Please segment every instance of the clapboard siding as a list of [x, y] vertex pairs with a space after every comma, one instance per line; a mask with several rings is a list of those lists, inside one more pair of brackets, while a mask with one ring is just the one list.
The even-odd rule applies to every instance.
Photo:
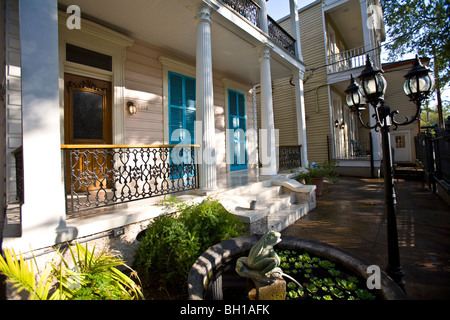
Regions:
[[[329, 105], [327, 81], [325, 47], [325, 38], [321, 3], [320, 2], [310, 5], [299, 11], [299, 23], [302, 53], [303, 58], [306, 66], [304, 89], [305, 109], [308, 118], [306, 122], [307, 130], [308, 158], [310, 162], [320, 162], [328, 159], [327, 136], [331, 136], [330, 127], [330, 109]], [[287, 30], [291, 30], [290, 19], [286, 19], [279, 24]], [[280, 144], [282, 140], [282, 135], [280, 131]], [[279, 103], [274, 100], [274, 105]]]
[[[127, 53], [125, 65], [125, 101], [133, 101], [138, 107], [138, 113], [132, 116], [126, 111], [126, 144], [164, 144], [165, 121], [163, 107], [163, 67], [159, 59], [161, 55], [195, 67], [194, 62], [190, 61], [185, 58], [174, 53], [154, 46], [137, 39], [133, 46], [127, 49]], [[244, 93], [246, 102], [247, 128], [253, 128], [253, 105], [251, 91], [252, 86], [221, 71], [213, 69], [213, 85], [215, 116], [217, 169], [219, 174], [226, 174], [226, 115], [228, 108], [225, 104], [225, 90], [223, 79], [229, 79], [240, 84], [243, 88], [247, 88]], [[247, 142], [248, 153], [252, 152], [258, 147], [254, 140]]]

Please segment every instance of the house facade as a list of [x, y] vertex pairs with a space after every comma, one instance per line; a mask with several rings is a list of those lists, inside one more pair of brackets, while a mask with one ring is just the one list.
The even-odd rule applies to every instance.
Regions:
[[[353, 175], [370, 175], [371, 165], [379, 168], [381, 157], [381, 140], [378, 133], [374, 131], [370, 132], [361, 126], [356, 116], [351, 113], [345, 105], [345, 91], [349, 84], [351, 75], [356, 79], [364, 68], [366, 61], [366, 55], [370, 56], [376, 67], [381, 68], [380, 56], [381, 44], [385, 39], [384, 23], [380, 4], [378, 0], [319, 0], [299, 9], [299, 25], [303, 60], [307, 66], [304, 78], [304, 94], [307, 122], [308, 157], [311, 162], [320, 162], [331, 159], [338, 159], [341, 173], [349, 173]], [[290, 16], [279, 21], [280, 25], [289, 30], [290, 22]], [[364, 121], [370, 122], [372, 118], [369, 114], [371, 107], [363, 115]], [[370, 163], [370, 159], [374, 159], [374, 163]], [[369, 157], [372, 151], [373, 157]]]
[[[308, 164], [303, 89], [304, 64], [301, 57], [299, 34], [289, 35], [266, 14], [265, 1], [235, 0], [155, 0], [149, 1], [71, 0], [4, 0], [1, 8], [3, 34], [2, 130], [5, 136], [3, 162], [5, 168], [4, 205], [8, 220], [3, 235], [3, 247], [12, 247], [23, 252], [49, 247], [62, 242], [100, 235], [120, 235], [124, 226], [136, 225], [138, 231], [161, 211], [149, 207], [145, 200], [154, 196], [194, 189], [204, 194], [220, 189], [219, 182], [235, 171], [244, 175], [253, 170], [258, 176], [269, 177], [276, 175], [279, 169], [276, 124], [273, 119], [277, 112], [272, 84], [278, 79], [291, 78], [296, 136], [294, 143], [302, 157], [302, 164]], [[297, 0], [290, 0], [294, 29], [298, 31]]]

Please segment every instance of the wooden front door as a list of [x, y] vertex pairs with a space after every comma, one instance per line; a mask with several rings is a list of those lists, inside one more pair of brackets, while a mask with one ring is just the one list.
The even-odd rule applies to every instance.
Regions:
[[[69, 74], [65, 73], [65, 91], [64, 95], [65, 103], [64, 118], [65, 144], [74, 145], [101, 145], [112, 144], [112, 86], [111, 82], [105, 81]], [[112, 159], [104, 153], [94, 154], [86, 149], [79, 149], [85, 154], [78, 157], [72, 157], [72, 167], [77, 173], [81, 182], [74, 186], [76, 191], [95, 190], [108, 187], [107, 179], [108, 169], [112, 167]], [[71, 177], [70, 158], [66, 158], [66, 163], [67, 177]], [[72, 179], [68, 179], [66, 189], [69, 193], [71, 189], [70, 180]]]

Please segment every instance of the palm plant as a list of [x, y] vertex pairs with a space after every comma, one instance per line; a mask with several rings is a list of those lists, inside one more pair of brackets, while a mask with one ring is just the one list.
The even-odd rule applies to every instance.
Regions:
[[[17, 257], [14, 251], [4, 250], [5, 259], [0, 255], [0, 272], [7, 276], [7, 280], [19, 293], [23, 291], [28, 292], [30, 300], [105, 300], [121, 299], [126, 300], [144, 298], [140, 287], [129, 277], [116, 268], [121, 265], [127, 267], [121, 259], [111, 253], [104, 251], [99, 254], [95, 254], [95, 248], [91, 251], [77, 243], [74, 247], [69, 246], [69, 251], [74, 265], [71, 269], [68, 261], [58, 252], [61, 259], [59, 264], [48, 264], [44, 271], [40, 274], [38, 282], [36, 279], [40, 272], [35, 273], [33, 264], [24, 259], [21, 254]], [[139, 279], [134, 271], [130, 269], [131, 275]], [[36, 268], [38, 263], [34, 260]]]

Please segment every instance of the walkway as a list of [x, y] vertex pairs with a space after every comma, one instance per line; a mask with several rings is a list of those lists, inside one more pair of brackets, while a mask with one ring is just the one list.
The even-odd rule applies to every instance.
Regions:
[[[396, 180], [397, 204], [397, 215], [401, 261], [404, 272], [406, 284], [405, 288], [409, 299], [415, 300], [420, 299], [432, 300], [437, 299], [450, 299], [450, 208], [434, 194], [428, 191], [420, 181], [408, 180]], [[338, 184], [326, 183], [323, 195], [317, 198], [317, 208], [283, 231], [282, 235], [313, 239], [325, 242], [351, 251], [384, 269], [387, 263], [386, 238], [386, 222], [384, 214], [384, 200], [383, 179], [342, 178]]]

